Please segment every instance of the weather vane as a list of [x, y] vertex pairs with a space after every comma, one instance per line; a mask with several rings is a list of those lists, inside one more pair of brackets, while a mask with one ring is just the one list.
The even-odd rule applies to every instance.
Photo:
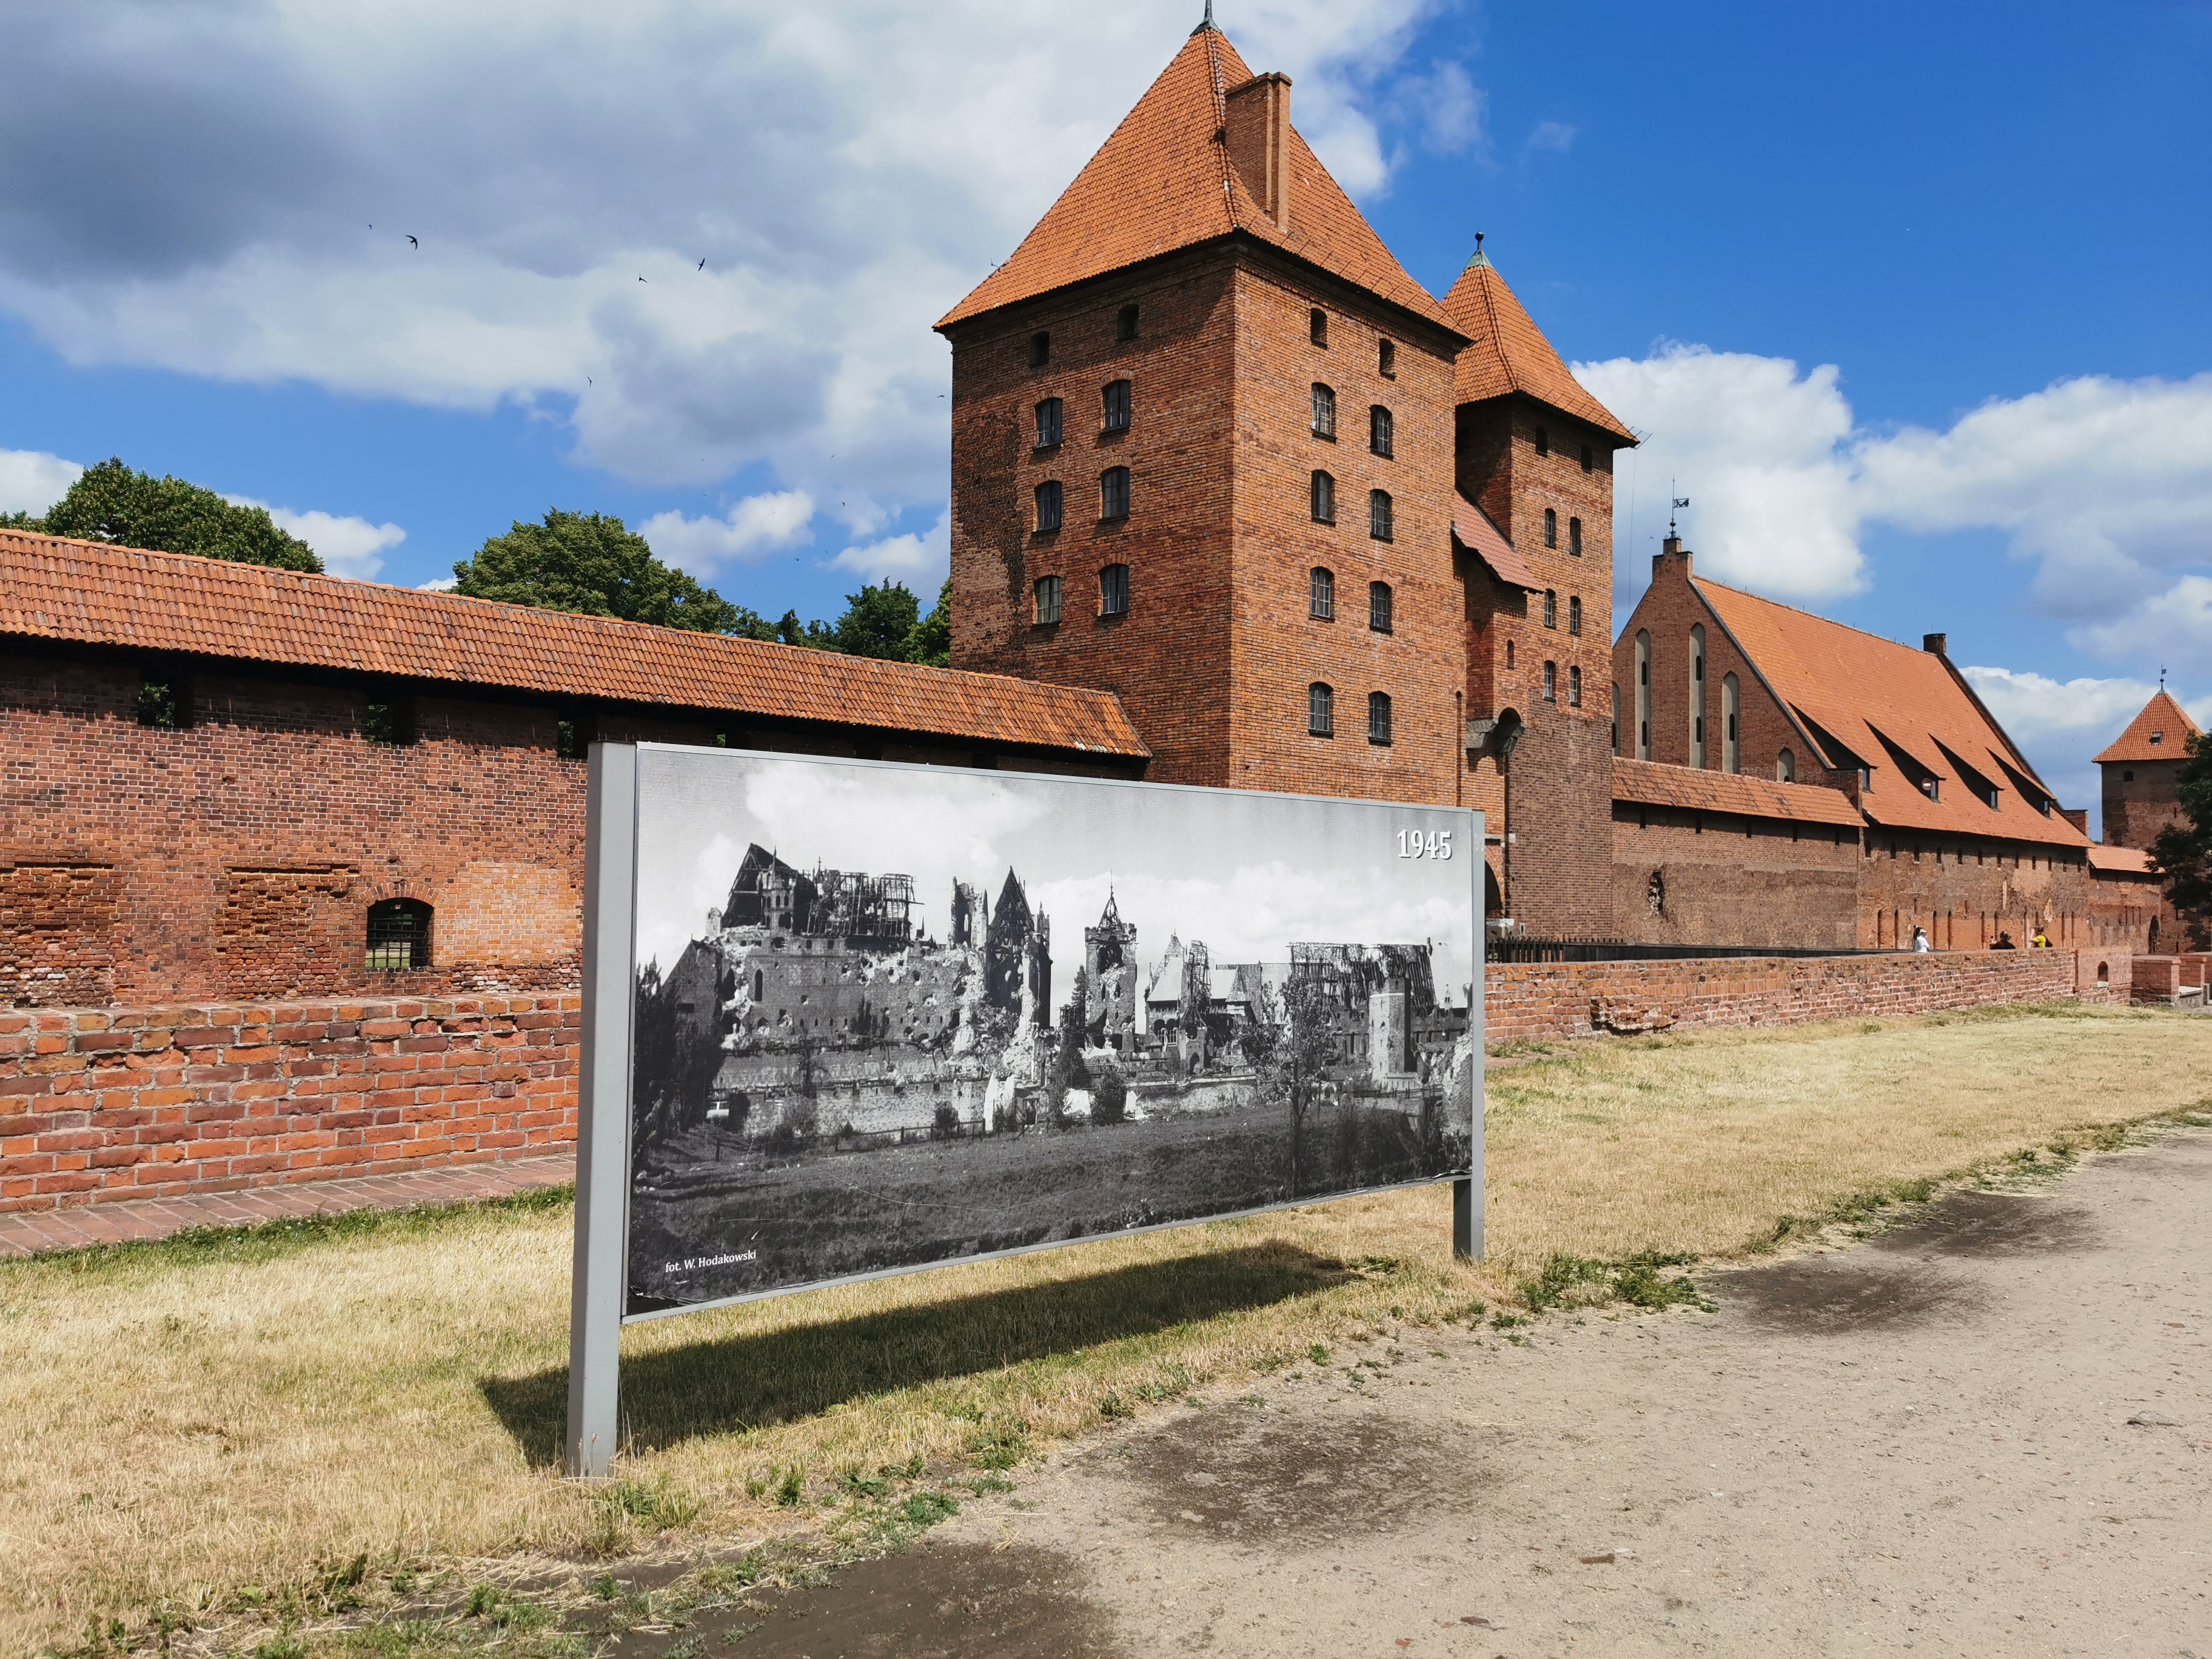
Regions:
[[1677, 532], [1674, 512], [1691, 505], [1689, 498], [1675, 496], [1673, 493], [1673, 481], [1670, 480], [1670, 513], [1668, 532], [1670, 538], [1677, 537]]

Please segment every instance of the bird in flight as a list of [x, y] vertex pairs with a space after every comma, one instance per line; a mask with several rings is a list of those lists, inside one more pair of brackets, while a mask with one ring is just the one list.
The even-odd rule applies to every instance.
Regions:
[[419, 239], [411, 234], [406, 236], [411, 246], [419, 250]]
[[641, 283], [647, 283], [647, 279], [641, 274], [636, 279]]
[[696, 269], [702, 272], [707, 260], [703, 258], [698, 261]]

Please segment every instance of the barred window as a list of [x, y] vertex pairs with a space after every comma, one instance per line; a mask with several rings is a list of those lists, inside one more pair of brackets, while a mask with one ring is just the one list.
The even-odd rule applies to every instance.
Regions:
[[1103, 430], [1109, 432], [1127, 431], [1131, 424], [1132, 400], [1132, 383], [1127, 380], [1117, 380], [1108, 384], [1103, 389]]
[[1101, 477], [1100, 519], [1109, 520], [1126, 519], [1130, 513], [1130, 472], [1127, 467], [1118, 466], [1108, 469]]
[[368, 907], [366, 932], [366, 966], [372, 970], [405, 971], [428, 968], [432, 964], [431, 948], [432, 906], [421, 901], [404, 897], [376, 902]]
[[1334, 478], [1325, 471], [1316, 470], [1311, 474], [1310, 489], [1310, 501], [1311, 515], [1315, 522], [1334, 523]]
[[1036, 407], [1036, 444], [1040, 449], [1058, 447], [1063, 441], [1062, 400], [1057, 397], [1042, 399]]
[[1543, 545], [1547, 548], [1555, 550], [1558, 545], [1558, 517], [1555, 509], [1547, 507], [1544, 513]]
[[1331, 387], [1323, 383], [1314, 383], [1311, 389], [1311, 430], [1316, 436], [1334, 440], [1336, 433], [1335, 415], [1335, 394]]
[[1557, 596], [1555, 591], [1547, 590], [1544, 594], [1542, 616], [1544, 626], [1548, 629], [1557, 629]]
[[1038, 579], [1035, 584], [1036, 622], [1040, 624], [1057, 623], [1061, 620], [1062, 601], [1061, 578], [1056, 575], [1048, 575]]
[[1569, 522], [1569, 549], [1571, 556], [1579, 557], [1583, 554], [1583, 524], [1579, 517], [1572, 517]]
[[1569, 600], [1568, 622], [1568, 630], [1571, 635], [1580, 635], [1583, 630], [1582, 614], [1582, 603], [1578, 596], [1571, 596]]
[[1328, 568], [1316, 566], [1310, 574], [1310, 616], [1314, 619], [1334, 620], [1334, 575]]
[[1395, 378], [1395, 346], [1394, 342], [1385, 339], [1378, 342], [1378, 372], [1385, 378]]
[[1389, 746], [1392, 741], [1392, 719], [1391, 699], [1387, 693], [1375, 692], [1370, 694], [1368, 701], [1368, 741], [1371, 745]]
[[1325, 349], [1328, 344], [1328, 321], [1327, 314], [1322, 309], [1317, 307], [1311, 310], [1310, 316], [1310, 334], [1312, 343]]
[[1371, 538], [1387, 542], [1392, 540], [1392, 501], [1389, 493], [1377, 489], [1370, 492], [1370, 530]]
[[1133, 304], [1121, 307], [1117, 316], [1116, 339], [1120, 342], [1129, 342], [1138, 338], [1139, 331], [1139, 307]]
[[1576, 708], [1581, 707], [1583, 702], [1582, 682], [1582, 669], [1578, 666], [1571, 665], [1569, 672], [1569, 706]]
[[1058, 531], [1062, 526], [1064, 504], [1062, 486], [1058, 480], [1049, 480], [1037, 485], [1035, 493], [1036, 530], [1041, 533]]
[[1374, 404], [1370, 409], [1370, 452], [1386, 459], [1393, 456], [1393, 418], [1391, 411], [1386, 407]]
[[1309, 690], [1309, 734], [1321, 737], [1332, 737], [1334, 733], [1333, 720], [1333, 689], [1328, 684], [1316, 682], [1310, 685]]
[[1547, 660], [1543, 666], [1542, 686], [1542, 696], [1545, 701], [1556, 702], [1557, 699], [1557, 665], [1555, 662]]
[[1387, 634], [1392, 632], [1392, 590], [1389, 584], [1375, 580], [1370, 584], [1370, 627], [1371, 630]]
[[1050, 361], [1050, 337], [1048, 332], [1040, 331], [1030, 335], [1028, 345], [1030, 366], [1033, 368], [1046, 366]]
[[1100, 573], [1100, 614], [1104, 617], [1123, 616], [1128, 612], [1130, 604], [1128, 568], [1126, 564], [1115, 563], [1103, 568]]

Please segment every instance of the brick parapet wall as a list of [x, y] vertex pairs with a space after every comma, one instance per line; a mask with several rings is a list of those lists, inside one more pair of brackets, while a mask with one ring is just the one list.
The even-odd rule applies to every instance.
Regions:
[[581, 999], [572, 994], [0, 1012], [0, 1212], [440, 1166], [516, 1156], [574, 1140]]

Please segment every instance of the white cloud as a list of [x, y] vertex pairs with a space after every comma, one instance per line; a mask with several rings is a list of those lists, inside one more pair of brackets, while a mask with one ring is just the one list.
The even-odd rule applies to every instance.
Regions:
[[[2115, 739], [2157, 690], [2156, 684], [2128, 678], [2099, 678], [2081, 676], [2063, 683], [2035, 672], [1980, 665], [1962, 667], [1961, 672], [2008, 734], [2018, 743], [2063, 805], [2090, 807], [2094, 829], [2101, 812], [2101, 776], [2089, 758]], [[2212, 714], [2212, 696], [2201, 701]]]
[[678, 512], [663, 512], [646, 520], [638, 529], [657, 556], [706, 582], [725, 564], [755, 561], [770, 553], [805, 540], [815, 514], [815, 500], [803, 490], [763, 493], [744, 498], [720, 517], [689, 518]]
[[434, 592], [450, 592], [458, 586], [458, 578], [449, 575], [434, 579], [416, 585], [418, 591]]
[[45, 452], [0, 450], [0, 513], [44, 514], [57, 502], [84, 470], [81, 465]]
[[1565, 154], [1570, 149], [1578, 131], [1573, 125], [1552, 120], [1545, 120], [1536, 124], [1524, 146], [1528, 154]]
[[828, 562], [829, 568], [853, 571], [878, 581], [901, 580], [931, 602], [949, 570], [949, 508], [927, 532], [902, 534], [844, 550]]
[[302, 513], [240, 495], [225, 497], [236, 505], [264, 508], [278, 527], [304, 541], [315, 551], [330, 574], [355, 580], [372, 580], [382, 568], [381, 553], [405, 540], [407, 532], [398, 525], [388, 522], [377, 526], [359, 516], [337, 516], [316, 509]]

